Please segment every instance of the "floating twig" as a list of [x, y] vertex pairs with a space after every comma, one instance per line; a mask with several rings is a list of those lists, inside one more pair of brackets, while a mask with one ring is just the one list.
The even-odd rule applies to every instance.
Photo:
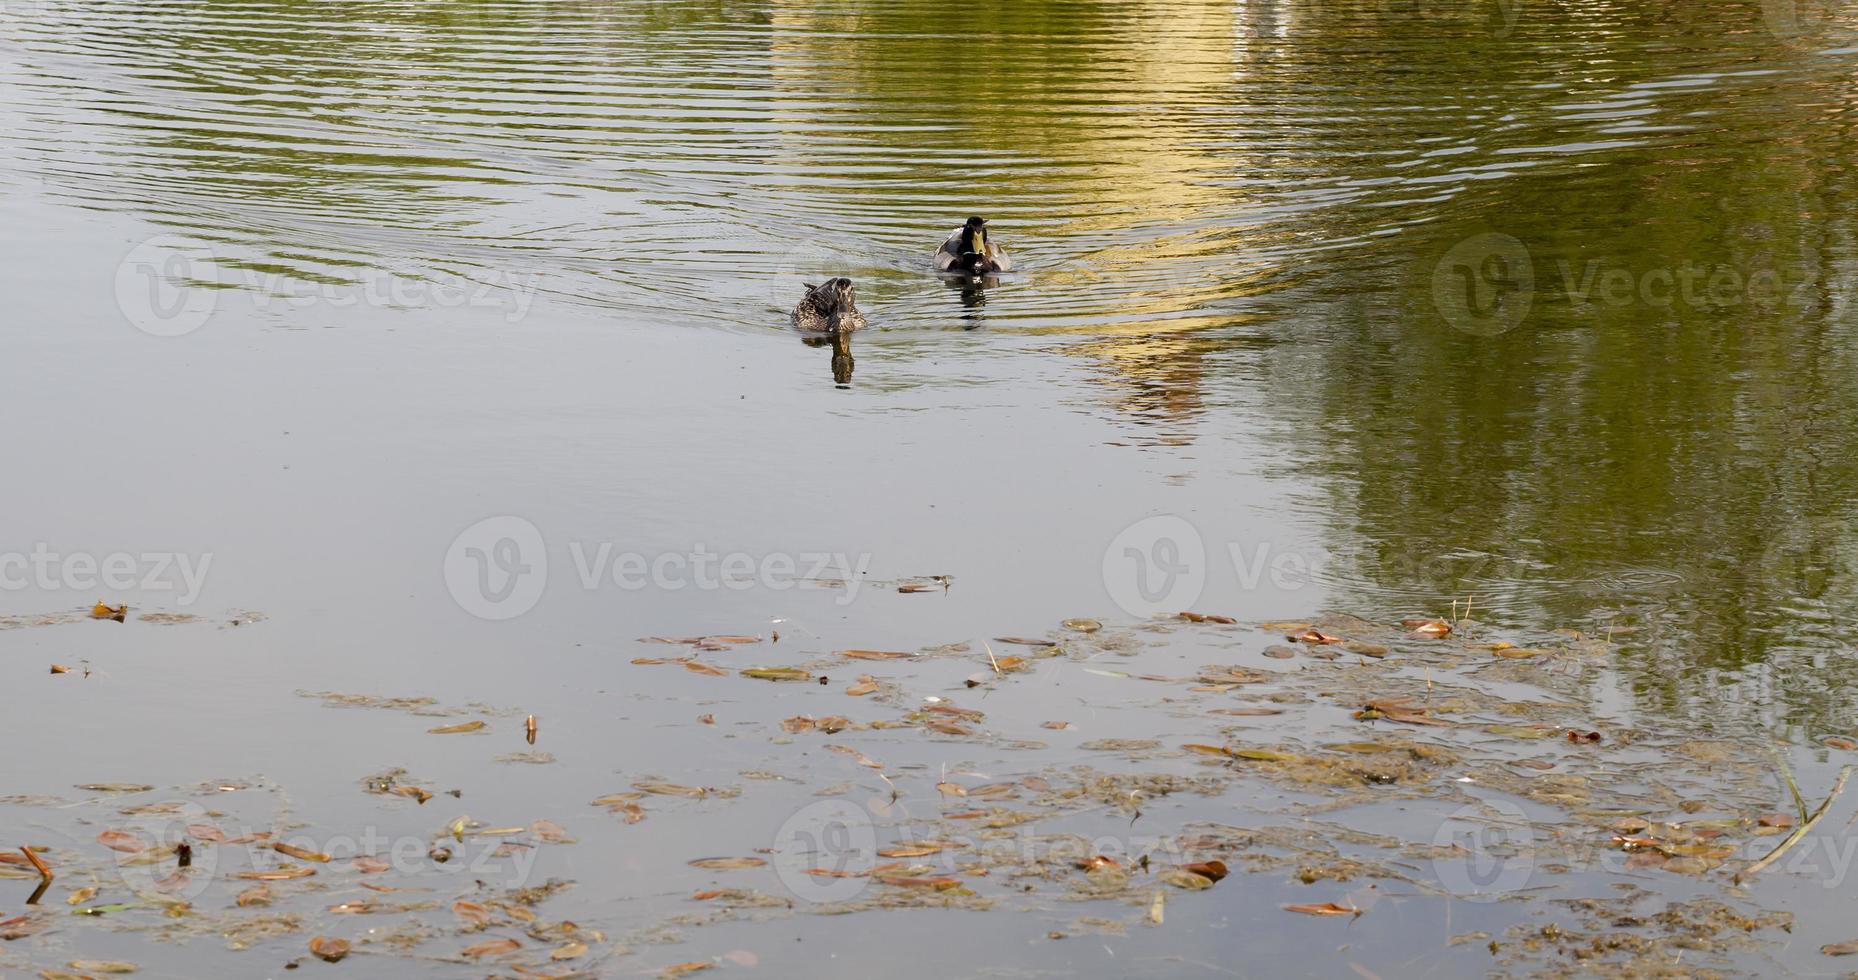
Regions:
[[1738, 884], [1745, 878], [1760, 872], [1772, 864], [1801, 839], [1820, 821], [1844, 788], [1853, 770], [1848, 766], [1841, 771], [1827, 798], [1813, 814], [1799, 826], [1770, 853], [1736, 875], [1735, 880]]
[[35, 868], [43, 880], [48, 881], [54, 879], [54, 874], [48, 865], [29, 847], [21, 846], [19, 850]]

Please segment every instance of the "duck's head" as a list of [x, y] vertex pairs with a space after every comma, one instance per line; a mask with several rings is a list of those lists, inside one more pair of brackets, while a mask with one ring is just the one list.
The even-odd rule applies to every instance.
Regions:
[[856, 313], [855, 288], [851, 280], [845, 277], [836, 277], [816, 286], [808, 285], [809, 297], [820, 312], [828, 315], [850, 313]]
[[971, 216], [966, 221], [961, 230], [960, 250], [964, 259], [970, 255], [986, 256], [987, 249], [986, 219], [978, 216]]

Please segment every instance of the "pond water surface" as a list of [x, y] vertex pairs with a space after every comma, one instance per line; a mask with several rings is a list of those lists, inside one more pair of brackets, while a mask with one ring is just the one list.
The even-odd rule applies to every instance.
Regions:
[[[923, 3], [0, 0], [0, 450], [0, 663], [11, 731], [0, 773], [0, 847], [43, 846], [59, 877], [34, 906], [35, 872], [0, 863], [1, 975], [128, 959], [150, 976], [275, 976], [289, 963], [359, 976], [650, 975], [680, 964], [758, 975], [1458, 975], [1592, 969], [1565, 937], [1618, 969], [1833, 972], [1821, 945], [1849, 941], [1845, 797], [1798, 849], [1819, 862], [1733, 879], [1781, 837], [1756, 819], [1825, 800], [1858, 734], [1858, 305], [1858, 14], [1813, 3], [1603, 3]], [[804, 282], [849, 275], [872, 326], [846, 349], [803, 343], [786, 322]], [[1018, 264], [995, 282], [938, 278], [928, 254], [967, 214], [985, 215]], [[1210, 757], [1187, 744], [1409, 758], [1412, 771], [1346, 770], [1336, 785], [1296, 760]], [[271, 882], [272, 906], [234, 904], [286, 837], [332, 857], [315, 876]], [[1154, 870], [1221, 857], [1235, 873], [1206, 891], [1167, 885]], [[1355, 717], [1368, 700], [1412, 696], [1452, 727]], [[1341, 658], [1266, 652], [1327, 613]], [[1665, 905], [1696, 900], [1738, 910], [1735, 944]], [[1070, 867], [1076, 849], [1135, 867], [1128, 881]], [[1661, 846], [1613, 843], [1634, 818], [1666, 826]], [[336, 966], [310, 955], [313, 935], [354, 942]], [[1406, 636], [1405, 618], [1452, 620], [1447, 639]], [[827, 677], [796, 685], [737, 673], [778, 666]], [[400, 847], [389, 872], [363, 873], [347, 858]], [[739, 871], [689, 865], [719, 855], [768, 861]], [[97, 601], [130, 606], [122, 624], [89, 616]], [[1350, 913], [1302, 916], [1281, 906], [1329, 902]]]

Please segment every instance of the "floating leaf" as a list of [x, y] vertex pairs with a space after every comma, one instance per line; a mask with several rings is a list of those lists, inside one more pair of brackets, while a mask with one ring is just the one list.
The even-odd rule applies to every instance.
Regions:
[[344, 958], [350, 951], [351, 945], [348, 941], [337, 938], [319, 936], [310, 940], [309, 948], [312, 953], [327, 962], [334, 963]]
[[716, 964], [706, 961], [693, 961], [665, 967], [660, 973], [660, 977], [666, 980], [686, 974], [714, 968]]
[[922, 842], [900, 843], [899, 845], [877, 850], [877, 856], [887, 858], [910, 858], [921, 857], [939, 853], [946, 849], [946, 845], [940, 843]]
[[640, 781], [633, 784], [634, 788], [643, 792], [659, 795], [681, 796], [695, 798], [701, 798], [707, 796], [707, 789], [700, 787], [689, 786], [659, 781]]
[[577, 958], [586, 954], [590, 950], [586, 943], [577, 941], [572, 941], [550, 952], [550, 960], [561, 961]]
[[562, 826], [550, 820], [542, 819], [534, 822], [530, 829], [538, 838], [547, 843], [575, 843], [574, 839], [570, 837]]
[[474, 720], [468, 722], [429, 729], [428, 734], [449, 734], [473, 732], [486, 728], [486, 723], [480, 720]]
[[78, 784], [76, 788], [87, 791], [105, 793], [134, 793], [150, 791], [154, 789], [153, 785], [128, 783], [91, 783], [87, 784]]
[[467, 900], [461, 899], [454, 902], [451, 909], [455, 916], [466, 926], [470, 928], [481, 928], [490, 924], [493, 920], [493, 915], [490, 910], [481, 904]]
[[1237, 708], [1212, 709], [1209, 714], [1246, 717], [1251, 716], [1272, 716], [1284, 713], [1283, 709], [1262, 707], [1243, 707]]
[[900, 652], [855, 649], [838, 651], [838, 655], [853, 659], [870, 660], [897, 660], [910, 658], [912, 654]]
[[91, 618], [112, 620], [120, 623], [125, 621], [128, 608], [126, 604], [115, 607], [111, 607], [100, 599], [92, 608], [90, 612]]
[[1061, 625], [1068, 629], [1080, 632], [1093, 633], [1102, 629], [1102, 623], [1094, 619], [1080, 618], [1063, 620]]
[[943, 781], [936, 784], [936, 789], [943, 795], [958, 797], [965, 797], [968, 791], [957, 783]]
[[1417, 637], [1437, 638], [1450, 634], [1453, 629], [1452, 625], [1442, 620], [1434, 619], [1406, 619], [1401, 621], [1401, 626], [1411, 631]]
[[316, 873], [315, 869], [304, 866], [288, 866], [283, 868], [268, 870], [253, 870], [234, 873], [232, 877], [236, 879], [266, 881], [289, 880], [312, 876]]
[[149, 845], [134, 833], [118, 830], [106, 830], [97, 834], [97, 840], [108, 848], [122, 853], [133, 854], [139, 853], [147, 849]]
[[1858, 953], [1858, 940], [1823, 945], [1820, 949], [1821, 954], [1831, 956], [1843, 956]]
[[122, 961], [92, 960], [74, 960], [68, 964], [71, 969], [84, 973], [125, 974], [136, 972], [138, 966], [132, 962]]
[[688, 862], [689, 866], [709, 870], [741, 870], [765, 866], [768, 862], [764, 859], [755, 857], [718, 857], [694, 859]]
[[1215, 882], [1211, 878], [1180, 868], [1165, 868], [1160, 871], [1157, 876], [1159, 880], [1168, 885], [1189, 890], [1202, 890], [1212, 887]]
[[236, 904], [241, 907], [262, 906], [268, 906], [272, 902], [273, 895], [268, 885], [264, 884], [258, 884], [239, 892], [235, 899]]
[[1203, 623], [1208, 622], [1220, 624], [1233, 625], [1237, 623], [1236, 619], [1230, 616], [1189, 612], [1184, 611], [1178, 614], [1179, 618], [1197, 623]]
[[54, 675], [61, 674], [65, 674], [70, 672], [70, 667], [54, 663], [50, 665], [50, 673]]
[[461, 951], [461, 955], [472, 958], [479, 958], [502, 955], [521, 949], [521, 943], [513, 939], [505, 938], [499, 938], [484, 941], [467, 947]]
[[803, 669], [782, 667], [783, 668], [751, 668], [740, 671], [741, 675], [749, 678], [773, 681], [809, 681], [813, 679], [813, 675]]
[[728, 676], [728, 671], [709, 664], [694, 660], [690, 660], [683, 663], [687, 670], [706, 675], [724, 677]]
[[1057, 645], [1056, 641], [1038, 638], [1010, 637], [996, 637], [994, 641], [1008, 644], [1037, 647], [1053, 647]]
[[844, 693], [853, 697], [863, 696], [874, 692], [880, 688], [876, 679], [868, 675], [864, 675], [859, 677], [855, 683], [847, 686]]
[[277, 842], [270, 845], [272, 850], [300, 860], [325, 863], [331, 860], [331, 856], [322, 852], [313, 851], [284, 842]]
[[1295, 904], [1283, 906], [1285, 910], [1298, 913], [1316, 916], [1351, 916], [1361, 914], [1359, 909], [1344, 907], [1332, 902], [1315, 904]]
[[959, 879], [945, 876], [924, 877], [910, 876], [874, 876], [874, 879], [884, 884], [907, 888], [927, 888], [942, 891], [959, 887], [961, 883]]
[[861, 765], [875, 769], [882, 769], [883, 765], [867, 757], [857, 750], [845, 745], [828, 745], [828, 750], [851, 756]]
[[67, 899], [67, 904], [73, 906], [81, 905], [91, 899], [99, 892], [95, 886], [87, 886], [75, 890]]
[[358, 856], [351, 861], [353, 867], [361, 873], [366, 874], [381, 873], [390, 870], [391, 866], [388, 862], [373, 856]]
[[1215, 882], [1221, 880], [1228, 875], [1228, 867], [1221, 861], [1214, 860], [1206, 862], [1192, 863], [1181, 866], [1186, 870], [1210, 879]]

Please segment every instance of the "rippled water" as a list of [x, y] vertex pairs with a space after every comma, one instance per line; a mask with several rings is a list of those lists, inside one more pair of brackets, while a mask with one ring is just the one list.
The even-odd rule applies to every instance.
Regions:
[[[616, 636], [739, 631], [792, 620], [843, 645], [909, 646], [1129, 611], [1136, 586], [1113, 567], [1125, 530], [1156, 514], [1181, 519], [1203, 550], [1204, 585], [1179, 603], [1266, 620], [1335, 608], [1373, 617], [1445, 614], [1456, 600], [1500, 626], [1578, 629], [1622, 645], [1590, 693], [1616, 719], [1672, 718], [1794, 743], [1853, 728], [1858, 597], [1858, 229], [1854, 229], [1858, 14], [1807, 3], [1019, 2], [956, 8], [922, 2], [313, 2], [0, 0], [0, 262], [9, 291], [0, 384], [13, 479], [0, 489], [10, 540], [95, 552], [180, 548], [217, 557], [206, 603], [272, 615], [263, 658], [199, 654], [233, 694], [209, 693], [143, 664], [116, 667], [166, 700], [111, 695], [116, 725], [168, 726], [172, 712], [262, 726], [280, 686], [484, 694], [484, 677], [621, 741], [638, 732], [593, 721], [637, 676], [589, 655]], [[874, 578], [954, 574], [945, 603], [832, 605], [782, 592], [624, 594], [572, 585], [567, 541], [641, 549], [871, 552]], [[493, 625], [465, 616], [442, 588], [441, 560], [458, 529], [492, 514], [521, 514], [549, 538], [553, 579], [535, 614]], [[873, 329], [839, 354], [794, 343], [786, 317], [805, 280], [852, 276]], [[928, 254], [967, 214], [985, 214], [1018, 266], [994, 283], [937, 278]], [[237, 750], [198, 723], [177, 726], [189, 750], [272, 775], [318, 720], [299, 718]], [[138, 321], [137, 248], [194, 258], [160, 273], [211, 317]], [[39, 613], [96, 598], [71, 586], [0, 593], [6, 612]], [[66, 744], [34, 772], [51, 784], [110, 753]], [[129, 649], [33, 639], [26, 658], [127, 655]], [[130, 769], [195, 781], [199, 766], [142, 749]]]

